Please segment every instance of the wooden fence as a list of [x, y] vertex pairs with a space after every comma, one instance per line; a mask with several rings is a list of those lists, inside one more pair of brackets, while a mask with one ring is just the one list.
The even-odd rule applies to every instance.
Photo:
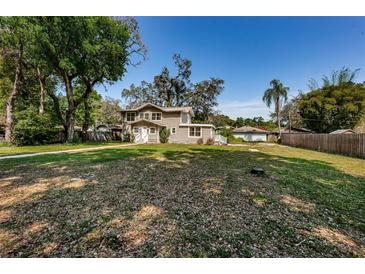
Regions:
[[303, 148], [325, 152], [337, 154], [341, 154], [356, 157], [365, 158], [365, 134], [283, 134], [281, 138], [281, 143], [285, 145]]

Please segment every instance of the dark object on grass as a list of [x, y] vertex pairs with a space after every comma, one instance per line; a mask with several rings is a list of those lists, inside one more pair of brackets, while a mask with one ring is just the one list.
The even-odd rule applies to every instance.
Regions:
[[257, 167], [255, 167], [251, 169], [250, 173], [258, 176], [263, 176], [265, 172], [263, 168]]

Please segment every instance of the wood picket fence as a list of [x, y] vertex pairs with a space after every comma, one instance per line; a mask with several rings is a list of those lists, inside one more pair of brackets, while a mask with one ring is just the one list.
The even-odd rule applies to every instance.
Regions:
[[365, 134], [282, 134], [281, 141], [282, 144], [285, 145], [319, 151], [350, 156], [354, 157], [365, 158]]

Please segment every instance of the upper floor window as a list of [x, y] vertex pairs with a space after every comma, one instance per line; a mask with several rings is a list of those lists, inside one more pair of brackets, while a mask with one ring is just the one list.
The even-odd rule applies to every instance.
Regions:
[[139, 115], [140, 120], [141, 119], [144, 119], [144, 113], [141, 112]]
[[149, 113], [144, 113], [144, 118], [145, 120], [149, 120]]
[[189, 114], [187, 113], [182, 112], [181, 115], [181, 123], [185, 124], [188, 123], [189, 123]]
[[133, 112], [129, 113], [127, 111], [126, 115], [126, 119], [128, 122], [133, 121], [135, 121], [135, 113], [131, 113]]
[[161, 113], [152, 113], [152, 120], [161, 120]]

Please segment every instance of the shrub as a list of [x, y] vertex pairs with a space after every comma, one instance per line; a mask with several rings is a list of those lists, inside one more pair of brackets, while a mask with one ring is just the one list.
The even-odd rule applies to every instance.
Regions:
[[236, 138], [233, 136], [231, 136], [227, 138], [228, 143], [235, 144], [241, 144], [245, 142], [242, 138]]
[[204, 142], [203, 143], [203, 138], [199, 138], [198, 140], [197, 138], [197, 143], [198, 145], [202, 145]]
[[55, 141], [56, 136], [60, 133], [60, 129], [56, 128], [51, 116], [45, 113], [43, 114], [38, 114], [38, 109], [31, 107], [26, 110], [18, 114], [16, 124], [14, 128], [13, 135], [13, 142], [17, 145], [32, 145], [50, 143]]
[[162, 128], [159, 133], [160, 139], [160, 143], [167, 143], [170, 136], [170, 130], [166, 128]]
[[208, 138], [206, 142], [207, 145], [214, 145], [214, 139], [212, 138]]

